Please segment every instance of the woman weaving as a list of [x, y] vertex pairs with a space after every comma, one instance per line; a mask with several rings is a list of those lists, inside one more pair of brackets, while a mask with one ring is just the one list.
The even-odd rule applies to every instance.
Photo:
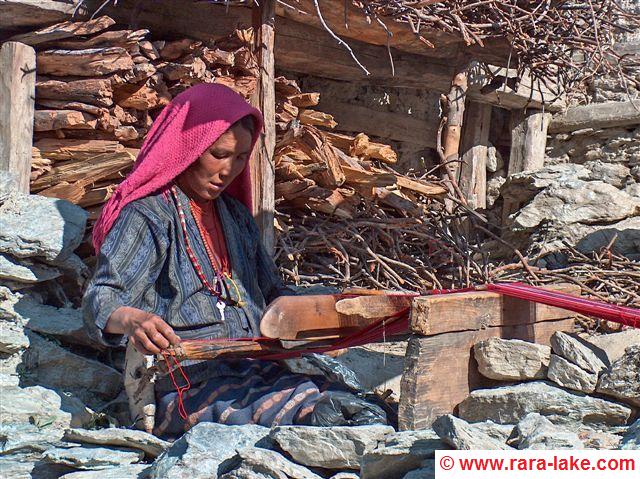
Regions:
[[[95, 272], [84, 297], [84, 320], [96, 340], [109, 346], [123, 346], [128, 340], [142, 354], [156, 354], [183, 339], [208, 339], [258, 336], [260, 319], [265, 306], [279, 295], [290, 293], [278, 277], [274, 263], [261, 244], [258, 230], [250, 213], [251, 193], [248, 161], [262, 126], [261, 114], [230, 88], [214, 84], [203, 84], [192, 87], [176, 97], [157, 118], [140, 152], [133, 170], [106, 205], [94, 229], [94, 246], [99, 253]], [[178, 412], [178, 395], [169, 377], [159, 377], [155, 384], [156, 405], [155, 433], [167, 437], [177, 437], [198, 422], [210, 421], [228, 424], [320, 424], [319, 407], [345, 394], [320, 378], [291, 373], [277, 362], [241, 359], [236, 360], [188, 361], [181, 364], [192, 386], [183, 399], [187, 417], [184, 421]], [[363, 424], [376, 407], [361, 401], [360, 410], [336, 423]]]

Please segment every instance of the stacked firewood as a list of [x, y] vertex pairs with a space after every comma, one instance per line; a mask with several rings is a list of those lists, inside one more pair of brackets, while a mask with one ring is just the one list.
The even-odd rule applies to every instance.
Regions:
[[257, 64], [250, 50], [251, 31], [239, 31], [232, 37], [209, 44], [190, 39], [148, 41], [148, 30], [120, 30], [111, 18], [105, 16], [86, 22], [66, 22], [20, 36], [19, 40], [37, 48], [37, 74], [31, 190], [39, 194], [67, 199], [88, 209], [93, 220], [99, 213], [100, 207], [113, 193], [117, 185], [130, 170], [142, 143], [156, 115], [175, 96], [191, 85], [202, 82], [217, 82], [231, 87], [248, 99], [255, 89]]

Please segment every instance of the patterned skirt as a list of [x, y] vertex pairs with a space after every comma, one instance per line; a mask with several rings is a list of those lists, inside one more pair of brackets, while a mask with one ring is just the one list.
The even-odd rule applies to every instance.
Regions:
[[252, 361], [243, 375], [218, 376], [192, 386], [183, 395], [183, 403], [187, 416], [186, 420], [181, 417], [178, 410], [179, 401], [177, 392], [156, 393], [156, 402], [157, 406], [155, 434], [160, 437], [174, 440], [199, 422], [213, 422], [230, 425], [256, 424], [268, 427], [279, 425], [305, 424], [317, 403], [327, 391], [345, 391], [342, 387], [326, 380], [325, 378], [292, 373], [279, 363], [264, 361]]

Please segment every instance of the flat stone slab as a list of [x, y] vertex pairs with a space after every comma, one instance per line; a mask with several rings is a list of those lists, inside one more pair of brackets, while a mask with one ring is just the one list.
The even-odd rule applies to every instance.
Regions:
[[620, 445], [620, 449], [627, 450], [640, 450], [640, 419], [638, 419], [630, 426], [624, 435], [621, 441]]
[[486, 377], [497, 380], [519, 380], [542, 379], [546, 377], [551, 351], [550, 347], [520, 340], [507, 340], [499, 338], [490, 338], [474, 345], [474, 355], [478, 364], [479, 372]]
[[33, 284], [50, 280], [59, 277], [61, 274], [57, 268], [33, 262], [26, 259], [19, 260], [9, 255], [4, 254], [0, 254], [0, 280], [9, 280], [29, 284]]
[[275, 478], [282, 479], [322, 479], [321, 477], [304, 467], [290, 461], [277, 452], [260, 448], [246, 448], [238, 452], [238, 456], [241, 460], [240, 464], [238, 468], [228, 473], [221, 476], [221, 479]]
[[133, 464], [124, 466], [99, 470], [77, 471], [61, 476], [60, 479], [132, 479], [139, 478], [141, 479], [145, 477], [145, 472], [150, 466], [146, 464]]
[[597, 392], [610, 396], [629, 404], [640, 407], [640, 345], [627, 347], [624, 355], [610, 366], [600, 377], [597, 388]]
[[627, 347], [635, 345], [640, 345], [640, 329], [630, 329], [623, 331], [609, 334], [593, 335], [584, 339], [592, 344], [606, 355], [609, 364], [611, 364], [623, 356]]
[[546, 418], [537, 413], [531, 413], [526, 416], [514, 429], [512, 436], [508, 442], [519, 449], [553, 450], [554, 449], [583, 449], [584, 445], [575, 432], [563, 428], [555, 425]]
[[433, 459], [436, 450], [450, 450], [450, 446], [442, 441], [433, 429], [425, 429], [414, 431], [403, 431], [387, 436], [384, 443], [379, 445], [376, 449], [366, 452], [363, 458], [360, 473], [361, 479], [401, 479], [409, 472], [421, 467], [425, 460]]
[[150, 478], [155, 479], [207, 479], [226, 472], [231, 468], [230, 460], [236, 456], [237, 451], [249, 447], [268, 447], [273, 443], [269, 437], [269, 429], [264, 427], [255, 425], [237, 426], [230, 426], [213, 423], [198, 423], [179, 439], [166, 451], [156, 459], [150, 471]]
[[607, 366], [600, 357], [598, 357], [590, 344], [586, 341], [558, 330], [550, 339], [553, 352], [585, 370], [592, 373], [598, 373]]
[[50, 262], [63, 259], [70, 255], [79, 245], [82, 239], [86, 225], [87, 213], [81, 208], [67, 201], [36, 195], [10, 195], [0, 206], [0, 252], [9, 254], [17, 258], [40, 257]]
[[560, 386], [570, 389], [587, 393], [593, 393], [595, 390], [598, 379], [598, 374], [586, 371], [578, 366], [559, 356], [552, 354], [548, 372], [548, 378]]
[[85, 447], [79, 446], [68, 448], [54, 448], [47, 451], [43, 454], [42, 460], [48, 463], [62, 465], [83, 470], [101, 469], [135, 463], [141, 461], [144, 454], [140, 451], [125, 450], [97, 447]]
[[0, 353], [9, 354], [13, 354], [24, 350], [30, 346], [29, 338], [25, 335], [22, 327], [12, 322], [0, 320]]
[[459, 406], [459, 416], [470, 422], [480, 422], [488, 420], [503, 424], [516, 424], [529, 413], [536, 412], [546, 417], [554, 424], [583, 424], [594, 427], [621, 426], [626, 424], [633, 413], [630, 407], [603, 399], [587, 396], [582, 393], [570, 391], [557, 387], [548, 382], [537, 381], [488, 389], [474, 390]]
[[106, 445], [117, 446], [141, 450], [149, 457], [154, 458], [158, 456], [172, 445], [170, 443], [160, 439], [154, 435], [138, 430], [115, 428], [110, 428], [106, 429], [93, 430], [83, 429], [70, 429], [64, 432], [64, 440], [71, 442], [99, 445]]
[[439, 417], [433, 424], [433, 428], [442, 441], [459, 450], [508, 450], [512, 449], [510, 446], [485, 434], [478, 429], [473, 428], [470, 424], [463, 420], [452, 415], [445, 415]]
[[280, 426], [272, 430], [271, 437], [295, 462], [308, 466], [329, 469], [360, 469], [362, 457], [367, 449], [374, 449], [379, 443], [383, 442], [386, 436], [395, 432], [393, 428], [389, 426], [328, 427], [286, 426]]

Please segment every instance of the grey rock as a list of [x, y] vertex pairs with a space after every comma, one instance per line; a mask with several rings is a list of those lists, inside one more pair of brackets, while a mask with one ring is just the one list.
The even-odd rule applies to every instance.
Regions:
[[625, 425], [633, 412], [628, 406], [598, 398], [587, 396], [582, 393], [564, 390], [547, 382], [537, 381], [488, 389], [474, 390], [459, 406], [459, 416], [470, 422], [478, 422], [489, 420], [503, 424], [516, 424], [529, 413], [536, 412], [548, 418], [552, 423], [560, 425], [582, 423], [592, 427]]
[[605, 363], [596, 354], [589, 343], [579, 338], [560, 331], [556, 331], [551, 338], [551, 345], [554, 353], [564, 358], [583, 369], [592, 373], [598, 373], [606, 367]]
[[501, 442], [506, 443], [508, 438], [510, 437], [514, 428], [514, 425], [506, 425], [494, 423], [493, 421], [484, 421], [486, 422], [472, 423], [469, 424], [472, 429], [479, 431], [488, 436]]
[[587, 162], [583, 165], [591, 171], [589, 178], [590, 180], [601, 181], [612, 185], [618, 188], [624, 188], [626, 180], [630, 175], [630, 169], [628, 166], [621, 164], [605, 163], [599, 160]]
[[67, 201], [35, 195], [19, 195], [8, 198], [0, 207], [0, 252], [6, 253], [18, 258], [33, 257], [40, 257], [49, 262], [66, 258], [79, 246], [83, 236], [87, 217], [87, 213], [81, 208]]
[[150, 477], [154, 479], [177, 479], [188, 478], [192, 479], [209, 478], [213, 475], [226, 472], [231, 464], [230, 460], [236, 455], [236, 451], [248, 447], [270, 447], [269, 428], [254, 425], [240, 426], [229, 426], [213, 423], [199, 423], [179, 439], [155, 461], [150, 471]]
[[29, 338], [25, 335], [22, 327], [14, 323], [0, 320], [0, 353], [9, 354], [13, 354], [24, 350], [29, 347]]
[[508, 450], [512, 448], [502, 442], [495, 439], [470, 426], [467, 422], [451, 415], [445, 415], [439, 417], [433, 424], [433, 428], [442, 441], [459, 450]]
[[31, 381], [60, 390], [72, 392], [89, 405], [95, 403], [97, 396], [104, 400], [110, 400], [116, 397], [122, 388], [122, 375], [114, 369], [98, 361], [78, 355], [35, 333], [30, 332], [29, 337], [31, 345], [24, 354], [24, 362]]
[[620, 443], [620, 449], [627, 450], [640, 450], [640, 418], [631, 425], [625, 433]]
[[170, 443], [160, 439], [154, 435], [138, 430], [111, 428], [106, 429], [93, 430], [81, 429], [70, 429], [64, 432], [64, 440], [78, 443], [100, 445], [109, 445], [141, 450], [149, 457], [154, 458], [158, 456], [172, 445]]
[[553, 424], [546, 418], [537, 413], [532, 413], [527, 415], [524, 419], [517, 424], [508, 443], [520, 449], [535, 449], [539, 450], [560, 449], [583, 449], [584, 445], [576, 433], [562, 428]]
[[366, 452], [362, 460], [360, 475], [362, 479], [400, 479], [407, 473], [420, 467], [424, 461], [434, 457], [436, 450], [447, 450], [451, 447], [444, 443], [434, 431], [429, 429], [413, 431], [403, 431], [387, 436], [384, 443], [380, 445], [375, 449]]
[[35, 386], [22, 388], [17, 386], [5, 386], [2, 391], [3, 397], [11, 398], [11, 401], [0, 401], [0, 424], [21, 424], [30, 423], [40, 428], [58, 428], [62, 430], [71, 427], [82, 427], [90, 423], [93, 418], [92, 414], [77, 398], [64, 394], [60, 394], [40, 386]]
[[[271, 477], [279, 479], [321, 479], [321, 477], [304, 467], [290, 461], [280, 454], [274, 451], [253, 447], [239, 450], [238, 455], [241, 460], [240, 467], [265, 475], [265, 477]], [[225, 475], [221, 477], [227, 479]]]
[[19, 187], [17, 177], [14, 173], [8, 171], [0, 170], [0, 205], [6, 201], [10, 196], [15, 195], [19, 193]]
[[595, 347], [597, 351], [602, 351], [606, 356], [610, 365], [623, 356], [627, 347], [635, 345], [640, 345], [640, 329], [630, 329], [623, 331], [609, 334], [593, 335], [584, 339]]
[[0, 279], [14, 281], [31, 284], [50, 280], [59, 277], [60, 273], [56, 268], [24, 259], [19, 260], [11, 256], [0, 253]]
[[66, 342], [88, 346], [96, 347], [95, 341], [90, 338], [84, 325], [81, 309], [71, 308], [57, 308], [53, 306], [42, 304], [31, 298], [25, 297], [14, 306], [14, 310], [19, 316], [20, 321], [24, 322], [26, 329], [50, 336], [57, 337]]
[[360, 475], [350, 472], [339, 472], [341, 473], [336, 474], [329, 479], [360, 479]]
[[597, 392], [613, 397], [627, 403], [640, 407], [640, 345], [628, 347], [622, 357], [616, 361], [601, 375], [597, 388]]
[[551, 357], [548, 373], [548, 378], [560, 386], [570, 389], [580, 391], [587, 393], [591, 393], [595, 391], [596, 386], [598, 379], [598, 374], [586, 371], [578, 366], [561, 357], [554, 354]]
[[129, 464], [137, 463], [143, 459], [143, 452], [138, 451], [97, 447], [79, 447], [61, 448], [53, 448], [46, 451], [43, 455], [42, 460], [48, 463], [61, 465], [83, 470], [102, 469]]
[[23, 297], [22, 293], [17, 293], [12, 291], [5, 286], [0, 285], [0, 320], [4, 320], [15, 321], [17, 316], [15, 312], [14, 307]]
[[622, 439], [620, 435], [602, 431], [596, 431], [592, 429], [583, 429], [578, 431], [578, 437], [586, 449], [609, 450], [617, 449], [619, 446]]
[[431, 479], [435, 478], [435, 471], [436, 467], [435, 464], [435, 460], [431, 459], [423, 461], [420, 468], [409, 472], [401, 479]]
[[41, 453], [59, 443], [62, 438], [63, 432], [60, 428], [46, 427], [40, 428], [28, 423], [21, 423], [19, 424], [0, 424], [0, 454], [5, 455], [14, 454], [20, 452], [37, 452]]
[[486, 167], [488, 172], [494, 173], [503, 168], [504, 166], [504, 161], [499, 151], [493, 145], [489, 145], [487, 149], [487, 156]]
[[132, 464], [130, 465], [98, 470], [78, 471], [63, 475], [59, 479], [128, 479], [141, 478], [145, 477], [145, 471], [150, 467], [146, 464]]
[[586, 180], [590, 178], [592, 172], [583, 165], [572, 163], [565, 163], [556, 165], [548, 166], [534, 172], [524, 172], [511, 175], [503, 188], [503, 195], [505, 199], [513, 200], [521, 202], [527, 202], [531, 200], [541, 191], [551, 186], [561, 184], [575, 180]]
[[498, 380], [515, 380], [542, 379], [546, 377], [551, 349], [547, 346], [519, 340], [509, 340], [498, 338], [491, 338], [474, 344], [474, 356], [478, 363], [479, 372], [486, 377]]
[[359, 469], [362, 457], [366, 450], [374, 448], [390, 434], [394, 433], [394, 429], [388, 426], [332, 427], [283, 426], [273, 429], [270, 436], [295, 462], [308, 466], [330, 469]]

